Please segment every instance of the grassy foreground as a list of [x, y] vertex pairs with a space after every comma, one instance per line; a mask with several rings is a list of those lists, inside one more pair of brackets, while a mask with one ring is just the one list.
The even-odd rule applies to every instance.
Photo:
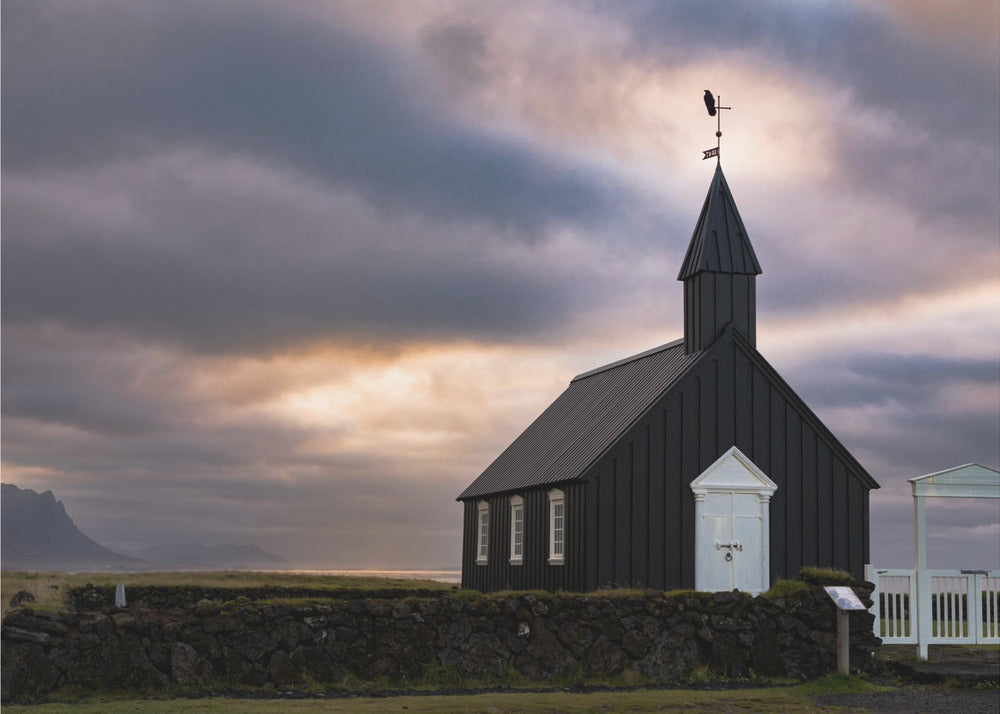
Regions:
[[416, 712], [487, 712], [494, 714], [513, 712], [774, 712], [785, 711], [808, 712], [858, 711], [818, 704], [812, 698], [825, 694], [864, 693], [886, 690], [853, 677], [830, 675], [817, 681], [789, 687], [740, 690], [700, 691], [669, 689], [649, 689], [609, 692], [578, 693], [558, 691], [542, 692], [512, 692], [469, 695], [445, 695], [293, 700], [260, 700], [221, 698], [153, 700], [131, 699], [96, 699], [75, 703], [4, 707], [9, 714], [120, 714], [138, 711], [154, 714], [172, 712], [244, 712], [248, 714], [271, 712]]
[[130, 586], [147, 586], [247, 588], [254, 587], [297, 587], [313, 589], [426, 589], [451, 589], [449, 584], [430, 580], [292, 573], [277, 571], [265, 572], [230, 570], [226, 571], [167, 571], [124, 573], [92, 572], [88, 573], [5, 571], [0, 576], [0, 593], [4, 615], [10, 609], [9, 603], [14, 594], [22, 590], [32, 593], [37, 600], [29, 606], [41, 610], [57, 610], [65, 607], [67, 590], [90, 583], [96, 586], [114, 586], [120, 581], [126, 584], [126, 594]]

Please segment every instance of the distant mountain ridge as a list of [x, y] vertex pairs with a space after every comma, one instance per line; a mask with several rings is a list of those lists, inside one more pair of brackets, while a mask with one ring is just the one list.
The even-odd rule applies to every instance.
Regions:
[[159, 545], [126, 552], [158, 566], [182, 568], [253, 568], [280, 567], [288, 565], [284, 558], [266, 551], [256, 545], [245, 545], [225, 544], [213, 546], [193, 543]]
[[149, 566], [143, 560], [117, 553], [99, 544], [81, 532], [51, 491], [40, 493], [10, 484], [0, 484], [0, 538], [0, 566], [5, 570], [68, 570], [145, 569]]
[[127, 570], [142, 571], [166, 569], [223, 569], [280, 568], [288, 566], [286, 560], [255, 545], [239, 545], [227, 544], [208, 546], [201, 544], [159, 545], [135, 550], [118, 547], [105, 547], [83, 534], [51, 491], [41, 493], [9, 484], [0, 484], [0, 567], [4, 570]]

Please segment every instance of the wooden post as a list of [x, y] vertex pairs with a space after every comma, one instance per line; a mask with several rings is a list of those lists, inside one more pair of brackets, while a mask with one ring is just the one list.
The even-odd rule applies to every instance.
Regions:
[[850, 674], [849, 643], [849, 613], [838, 608], [837, 613], [837, 670], [839, 674]]

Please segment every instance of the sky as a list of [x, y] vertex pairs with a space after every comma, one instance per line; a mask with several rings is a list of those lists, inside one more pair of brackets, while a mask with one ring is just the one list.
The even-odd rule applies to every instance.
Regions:
[[[883, 487], [871, 495], [872, 562], [881, 567], [912, 566], [912, 500], [906, 479], [969, 462], [1000, 467], [1000, 5], [992, 0], [807, 2], [462, 2], [450, 0], [306, 2], [145, 2], [4, 0], [2, 15], [2, 481], [56, 494], [85, 534], [123, 549], [178, 542], [255, 543], [302, 567], [458, 567], [462, 509], [454, 498], [581, 372], [682, 336], [682, 285], [675, 279], [715, 167], [700, 152], [715, 145], [715, 123], [701, 101], [707, 87], [734, 109], [723, 116], [722, 164], [763, 270], [758, 279], [757, 347]], [[1000, 503], [962, 500], [929, 505], [931, 567], [1000, 568]]]

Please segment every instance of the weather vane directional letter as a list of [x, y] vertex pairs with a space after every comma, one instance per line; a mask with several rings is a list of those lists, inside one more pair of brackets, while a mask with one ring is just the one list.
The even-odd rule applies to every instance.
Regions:
[[718, 110], [731, 110], [731, 107], [721, 106], [721, 94], [719, 97], [719, 102], [717, 106], [716, 100], [711, 91], [706, 89], [704, 95], [704, 100], [709, 116], [717, 116], [717, 130], [716, 134], [717, 140], [717, 147], [703, 151], [703, 160], [708, 159], [713, 157], [717, 158], [717, 166], [721, 165], [720, 149], [721, 147], [721, 112]]

